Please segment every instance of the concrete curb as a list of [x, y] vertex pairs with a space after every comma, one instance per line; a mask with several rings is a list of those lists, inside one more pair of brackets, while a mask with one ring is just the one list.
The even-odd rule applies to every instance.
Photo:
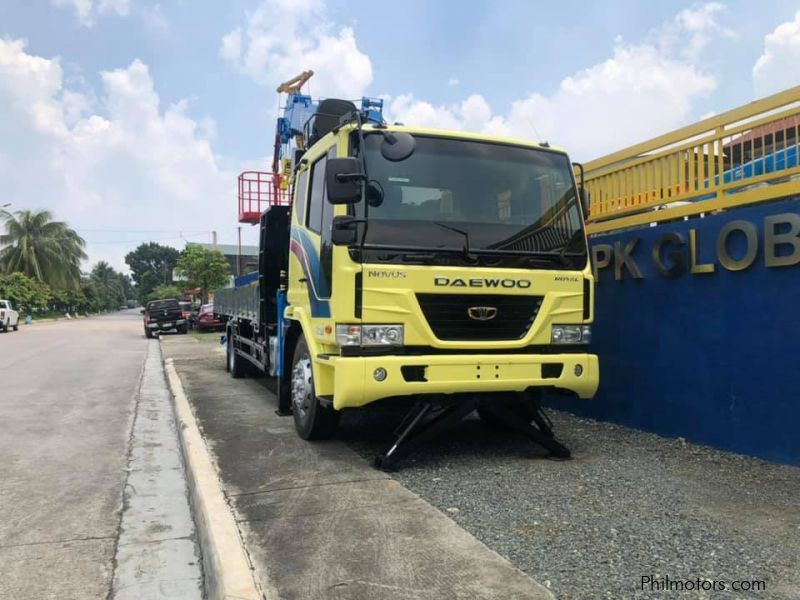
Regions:
[[165, 369], [172, 394], [182, 451], [186, 465], [188, 485], [202, 553], [206, 593], [209, 600], [264, 600], [264, 596], [260, 591], [232, 513], [221, 488], [216, 467], [203, 439], [181, 382], [171, 359], [165, 359]]

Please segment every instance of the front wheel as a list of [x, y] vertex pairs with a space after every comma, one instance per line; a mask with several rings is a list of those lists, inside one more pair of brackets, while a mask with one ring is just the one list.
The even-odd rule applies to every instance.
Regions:
[[292, 411], [297, 432], [300, 437], [307, 440], [320, 439], [327, 439], [333, 436], [338, 426], [340, 413], [331, 407], [323, 406], [316, 395], [310, 356], [306, 342], [302, 335], [296, 344], [292, 365], [291, 384], [291, 391]]
[[146, 338], [151, 339], [154, 337], [152, 331], [149, 329], [147, 328], [146, 327], [144, 331]]

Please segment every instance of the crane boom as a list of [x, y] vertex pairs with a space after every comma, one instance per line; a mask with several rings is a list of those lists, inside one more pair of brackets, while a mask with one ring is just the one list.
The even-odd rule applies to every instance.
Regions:
[[300, 74], [280, 84], [276, 90], [279, 93], [295, 94], [299, 93], [302, 87], [314, 74], [314, 70], [306, 70]]

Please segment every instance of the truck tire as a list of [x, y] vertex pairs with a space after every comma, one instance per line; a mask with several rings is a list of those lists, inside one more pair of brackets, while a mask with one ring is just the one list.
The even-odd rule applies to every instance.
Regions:
[[245, 361], [238, 356], [234, 350], [233, 341], [233, 331], [228, 337], [227, 344], [227, 369], [233, 379], [243, 378], [246, 374], [246, 366]]
[[147, 328], [145, 328], [144, 331], [145, 337], [149, 339], [153, 339], [153, 335], [152, 331]]
[[302, 334], [297, 342], [294, 353], [290, 381], [292, 411], [297, 432], [302, 439], [311, 440], [327, 439], [333, 436], [338, 426], [340, 413], [331, 407], [323, 406], [316, 395], [313, 378], [313, 370], [307, 345]]
[[19, 327], [19, 322], [17, 321], [13, 328], [14, 331], [18, 331]]
[[179, 334], [187, 334], [188, 332], [188, 325], [182, 325], [177, 330]]

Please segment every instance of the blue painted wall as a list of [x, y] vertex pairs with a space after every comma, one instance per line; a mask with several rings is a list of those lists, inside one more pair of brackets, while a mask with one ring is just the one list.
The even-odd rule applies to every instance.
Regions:
[[[644, 277], [634, 281], [626, 271], [623, 280], [615, 281], [613, 265], [599, 271], [592, 351], [600, 356], [601, 382], [597, 397], [589, 402], [555, 397], [549, 404], [579, 414], [628, 426], [777, 461], [800, 465], [800, 265], [767, 268], [764, 263], [764, 216], [800, 212], [800, 197], [730, 211], [722, 214], [593, 237], [591, 244], [625, 244], [632, 238], [641, 238], [632, 254]], [[684, 274], [667, 279], [657, 271], [650, 255], [654, 244], [665, 233], [676, 232], [688, 243], [688, 229], [697, 230], [699, 263], [717, 263], [713, 274]], [[751, 221], [758, 229], [759, 250], [753, 265], [740, 272], [727, 271], [717, 262], [716, 242], [720, 229], [731, 220]], [[727, 248], [736, 259], [744, 255], [745, 235], [732, 234]], [[790, 247], [782, 247], [780, 254], [787, 255]]]

